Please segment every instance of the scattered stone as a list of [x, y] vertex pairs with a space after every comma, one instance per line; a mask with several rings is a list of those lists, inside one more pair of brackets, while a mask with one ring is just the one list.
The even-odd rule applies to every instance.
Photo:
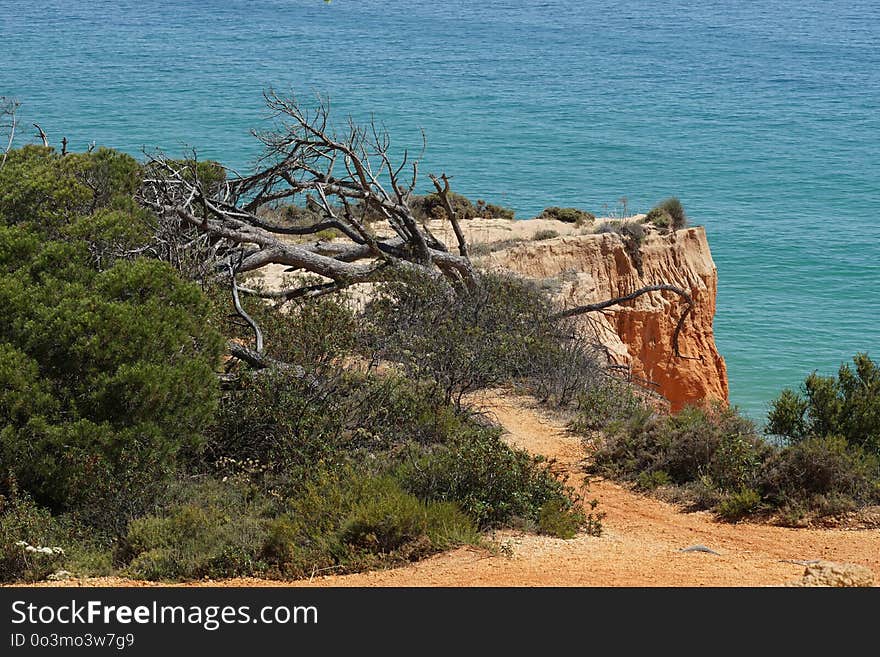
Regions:
[[874, 573], [868, 568], [862, 565], [847, 563], [838, 563], [821, 560], [807, 564], [801, 580], [789, 584], [789, 586], [806, 587], [870, 587], [874, 585]]
[[721, 554], [703, 545], [693, 545], [682, 549], [679, 551], [686, 552], [699, 552], [711, 554], [720, 556]]
[[51, 581], [65, 581], [70, 579], [74, 576], [70, 571], [64, 570], [59, 570], [51, 574], [46, 577], [46, 580]]

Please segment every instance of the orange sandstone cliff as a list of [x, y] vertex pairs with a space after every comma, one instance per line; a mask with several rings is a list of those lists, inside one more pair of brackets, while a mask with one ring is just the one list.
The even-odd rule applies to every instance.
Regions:
[[644, 286], [661, 283], [673, 284], [690, 292], [695, 304], [679, 336], [680, 358], [674, 354], [672, 342], [675, 326], [686, 303], [672, 292], [653, 292], [611, 308], [610, 312], [589, 314], [581, 320], [608, 349], [611, 362], [628, 367], [634, 379], [643, 379], [668, 399], [674, 411], [687, 404], [715, 400], [728, 401], [728, 388], [726, 366], [714, 343], [713, 322], [716, 305], [717, 273], [703, 227], [692, 227], [664, 235], [650, 229], [639, 250], [628, 249], [624, 238], [615, 233], [562, 234], [550, 239], [519, 241], [480, 257], [481, 266], [507, 270], [532, 279], [536, 279], [555, 290], [560, 301], [569, 307], [622, 296]]

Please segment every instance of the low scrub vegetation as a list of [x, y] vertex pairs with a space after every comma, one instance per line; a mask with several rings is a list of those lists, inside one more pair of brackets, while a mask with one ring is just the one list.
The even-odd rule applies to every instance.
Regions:
[[[468, 220], [478, 218], [496, 218], [512, 220], [516, 217], [513, 209], [490, 203], [480, 199], [475, 202], [460, 194], [450, 192], [450, 202], [459, 219]], [[447, 218], [447, 212], [438, 193], [432, 193], [424, 196], [413, 197], [411, 203], [416, 216], [422, 220], [443, 219]]]
[[[562, 537], [601, 529], [598, 514], [584, 514], [577, 494], [543, 461], [506, 445], [500, 430], [466, 407], [467, 392], [535, 376], [535, 363], [560, 345], [551, 328], [549, 302], [541, 292], [514, 279], [481, 275], [465, 294], [445, 280], [417, 273], [380, 284], [367, 308], [358, 310], [342, 295], [299, 300], [282, 308], [251, 295], [240, 301], [267, 338], [262, 357], [282, 365], [254, 368], [224, 355], [227, 340], [248, 345], [254, 334], [234, 308], [228, 287], [183, 252], [165, 250], [156, 217], [131, 199], [146, 173], [142, 164], [112, 151], [61, 155], [46, 147], [11, 150], [0, 176], [0, 372], [0, 581], [37, 581], [65, 569], [76, 575], [119, 574], [156, 581], [243, 576], [295, 577], [389, 566], [465, 543], [480, 543], [482, 530], [515, 525]], [[217, 164], [192, 162], [192, 169], [203, 187], [220, 186], [225, 172]], [[314, 221], [315, 209], [281, 209], [267, 220], [296, 226]], [[455, 202], [480, 216], [513, 216], [504, 208], [456, 197]], [[419, 202], [428, 218], [440, 214], [430, 195]]]
[[536, 232], [534, 236], [534, 241], [540, 241], [552, 239], [559, 236], [559, 232], [551, 229], [544, 229]]
[[688, 408], [675, 415], [659, 414], [633, 394], [621, 395], [598, 389], [585, 402], [572, 428], [591, 437], [594, 453], [593, 469], [605, 475], [628, 481], [643, 490], [656, 490], [695, 509], [712, 509], [723, 519], [736, 520], [749, 516], [772, 517], [783, 523], [798, 523], [811, 518], [837, 515], [880, 502], [880, 451], [877, 440], [880, 423], [880, 378], [876, 364], [864, 353], [854, 358], [854, 367], [843, 365], [837, 377], [808, 376], [800, 393], [786, 390], [773, 402], [766, 431], [776, 436], [769, 440], [749, 421], [730, 408]]
[[538, 218], [554, 220], [574, 224], [579, 227], [593, 223], [596, 219], [595, 215], [587, 211], [576, 208], [564, 208], [553, 206], [544, 209]]
[[683, 206], [679, 199], [675, 197], [671, 197], [661, 202], [647, 213], [645, 220], [646, 223], [650, 223], [663, 230], [678, 230], [684, 228], [688, 225], [688, 220]]

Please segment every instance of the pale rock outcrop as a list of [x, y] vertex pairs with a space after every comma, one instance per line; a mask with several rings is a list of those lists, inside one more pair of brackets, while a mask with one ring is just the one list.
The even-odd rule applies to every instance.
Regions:
[[804, 587], [872, 587], [875, 581], [873, 572], [868, 568], [858, 564], [840, 563], [821, 560], [806, 564], [805, 572], [800, 580], [790, 583], [789, 586]]
[[[647, 225], [645, 238], [638, 248], [616, 232], [594, 232], [602, 220], [593, 225], [579, 225], [544, 219], [513, 221], [489, 218], [461, 222], [476, 267], [506, 271], [538, 281], [554, 293], [561, 304], [568, 307], [620, 297], [648, 285], [666, 283], [688, 290], [695, 303], [679, 337], [680, 357], [675, 356], [672, 343], [675, 326], [686, 304], [672, 292], [653, 292], [600, 313], [591, 313], [578, 320], [606, 347], [610, 363], [627, 367], [632, 377], [660, 392], [670, 403], [672, 410], [680, 410], [685, 404], [728, 399], [727, 366], [715, 347], [713, 325], [716, 303], [717, 273], [703, 227], [694, 227], [663, 234]], [[283, 265], [269, 265], [256, 273], [270, 290], [285, 287]], [[456, 242], [448, 221], [428, 221], [430, 231], [453, 248]], [[371, 295], [371, 284], [359, 285], [349, 295], [359, 304]], [[627, 222], [642, 220], [642, 215], [627, 218]]]
[[[519, 242], [479, 257], [478, 264], [483, 267], [506, 270], [528, 278], [541, 280], [555, 291], [559, 300], [568, 307], [623, 296], [643, 286], [662, 283], [679, 286], [691, 294], [695, 307], [687, 319], [679, 338], [681, 358], [674, 354], [672, 342], [675, 327], [685, 303], [671, 292], [653, 292], [600, 313], [584, 316], [583, 322], [608, 349], [612, 363], [628, 366], [633, 376], [651, 382], [676, 411], [687, 404], [713, 400], [728, 401], [728, 387], [725, 363], [714, 343], [713, 322], [716, 307], [717, 273], [703, 227], [692, 227], [666, 234], [649, 229], [641, 247], [635, 250], [617, 233], [573, 233], [549, 239]], [[471, 230], [480, 231], [476, 223]]]

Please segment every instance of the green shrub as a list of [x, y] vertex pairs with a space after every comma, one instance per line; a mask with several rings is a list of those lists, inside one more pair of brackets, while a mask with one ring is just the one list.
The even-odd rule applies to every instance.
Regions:
[[648, 491], [653, 490], [659, 487], [669, 485], [672, 481], [668, 474], [662, 470], [654, 470], [639, 473], [635, 481], [636, 487], [642, 490]]
[[48, 510], [38, 507], [27, 495], [20, 492], [14, 482], [6, 486], [7, 491], [5, 495], [0, 495], [0, 581], [5, 582], [41, 580], [61, 567], [65, 558], [63, 548], [57, 545], [59, 532], [56, 523]]
[[682, 204], [678, 198], [671, 197], [659, 203], [655, 209], [668, 214], [671, 219], [671, 226], [672, 230], [679, 230], [687, 226], [688, 220]]
[[863, 447], [873, 454], [880, 455], [880, 368], [863, 352], [853, 358], [853, 367], [845, 363], [840, 367], [837, 378], [820, 376], [814, 372], [805, 379], [800, 393], [787, 389], [771, 404], [767, 432], [783, 436], [790, 442], [798, 442], [812, 437], [841, 436], [850, 444]]
[[[450, 202], [459, 220], [468, 220], [483, 217], [499, 218], [513, 220], [515, 216], [514, 210], [480, 200], [475, 203], [463, 195], [450, 191]], [[437, 193], [431, 193], [424, 196], [413, 196], [410, 200], [410, 207], [415, 217], [421, 221], [445, 219], [447, 214], [440, 197]]]
[[605, 383], [605, 371], [600, 351], [593, 339], [577, 329], [576, 320], [561, 321], [557, 324], [559, 338], [535, 354], [529, 376], [525, 383], [528, 390], [544, 404], [567, 407], [594, 388]]
[[226, 458], [238, 460], [253, 459], [265, 464], [274, 463], [280, 468], [299, 468], [329, 458], [344, 447], [345, 419], [341, 403], [343, 399], [332, 394], [330, 390], [313, 385], [311, 379], [295, 371], [269, 369], [258, 372], [242, 374], [237, 387], [224, 394], [208, 446], [207, 454], [214, 459]]
[[778, 506], [790, 505], [811, 507], [815, 502], [834, 498], [846, 498], [860, 504], [875, 503], [880, 500], [878, 459], [860, 447], [849, 444], [844, 437], [831, 437], [808, 438], [779, 450], [765, 463], [760, 478], [760, 486], [766, 496]]
[[596, 218], [592, 213], [576, 208], [562, 208], [553, 206], [544, 209], [538, 218], [545, 219], [555, 220], [567, 223], [572, 223], [579, 227], [586, 224], [594, 222]]
[[425, 502], [402, 490], [399, 483], [389, 476], [372, 474], [346, 466], [332, 470], [322, 469], [283, 502], [284, 513], [268, 522], [260, 556], [278, 573], [290, 577], [301, 577], [317, 571], [350, 571], [424, 557], [430, 553], [465, 543], [474, 543], [479, 540], [474, 521], [451, 502]]
[[539, 533], [559, 538], [569, 539], [574, 538], [581, 527], [586, 523], [582, 513], [573, 510], [572, 505], [561, 499], [551, 499], [544, 503], [539, 510], [537, 521], [537, 526]]
[[499, 430], [481, 429], [453, 439], [447, 444], [437, 446], [429, 452], [415, 455], [404, 459], [396, 474], [404, 489], [425, 500], [455, 501], [483, 527], [503, 525], [518, 517], [537, 522], [542, 507], [552, 499], [568, 510], [573, 509], [571, 491], [561, 482], [553, 476], [544, 460], [508, 446], [501, 438]]
[[[4, 391], [0, 401], [0, 469], [13, 472], [23, 488], [55, 511], [69, 510], [101, 487], [125, 486], [112, 478], [125, 471], [149, 480], [160, 473], [156, 466], [171, 465], [180, 449], [196, 447], [201, 441], [200, 428], [210, 422], [216, 407], [217, 383], [214, 369], [222, 348], [220, 337], [207, 320], [208, 304], [198, 288], [179, 279], [169, 265], [150, 260], [119, 261], [103, 272], [91, 267], [78, 243], [28, 242], [28, 232], [15, 228], [0, 228], [0, 277], [0, 299], [7, 311], [0, 322], [0, 373]], [[26, 243], [31, 252], [18, 262], [5, 259], [21, 252]]]
[[454, 402], [458, 408], [465, 393], [526, 376], [532, 371], [537, 355], [558, 341], [554, 328], [551, 305], [547, 296], [524, 282], [512, 278], [483, 274], [474, 290], [456, 292], [443, 280], [422, 276], [412, 276], [384, 285], [376, 299], [368, 305], [365, 320], [372, 330], [367, 339], [373, 360], [386, 359], [401, 363], [410, 377], [417, 380], [427, 378], [435, 382], [443, 392], [445, 400]]
[[230, 485], [208, 481], [189, 491], [188, 498], [172, 504], [160, 514], [147, 516], [133, 520], [118, 548], [116, 559], [125, 566], [124, 573], [134, 578], [156, 580], [215, 578], [257, 574], [266, 569], [266, 564], [260, 560], [260, 550], [266, 538], [265, 520], [261, 516], [264, 511], [259, 504], [244, 497], [240, 491]]
[[[487, 203], [482, 207], [485, 209], [479, 210], [481, 216], [484, 214], [492, 218], [497, 218], [509, 220], [515, 220], [515, 211], [510, 208], [489, 203]], [[481, 208], [481, 203], [478, 201], [477, 207]]]
[[372, 553], [389, 554], [407, 546], [416, 547], [416, 551], [408, 550], [408, 555], [417, 558], [425, 555], [417, 553], [422, 549], [437, 550], [463, 541], [476, 541], [476, 529], [472, 520], [462, 513], [453, 502], [423, 502], [402, 490], [394, 479], [383, 477], [371, 482], [370, 495], [359, 501], [351, 511], [339, 530], [340, 540], [350, 547]]
[[614, 423], [628, 420], [638, 415], [651, 412], [644, 398], [635, 394], [632, 387], [621, 382], [607, 379], [590, 386], [581, 392], [577, 398], [578, 413], [570, 425], [572, 430], [578, 433], [585, 434], [605, 428]]
[[673, 416], [654, 414], [647, 410], [635, 411], [630, 418], [613, 421], [605, 426], [605, 434], [596, 440], [593, 468], [599, 472], [636, 482], [641, 488], [648, 489], [667, 483], [682, 485], [700, 481], [720, 494], [754, 486], [769, 448], [757, 435], [754, 426], [733, 409], [688, 407]]
[[[772, 445], [761, 438], [751, 422], [739, 416], [735, 409], [709, 408], [687, 408], [673, 416], [660, 415], [646, 410], [633, 409], [584, 417], [584, 413], [571, 425], [574, 429], [591, 436], [594, 453], [592, 471], [631, 482], [647, 491], [662, 486], [664, 495], [697, 509], [712, 508], [722, 519], [735, 520], [750, 515], [776, 510], [779, 516], [792, 522], [805, 516], [833, 515], [880, 501], [880, 467], [876, 455], [842, 437], [829, 436], [800, 438], [783, 447]], [[777, 405], [777, 422], [799, 420], [800, 415], [789, 411], [804, 407], [792, 395], [785, 395]], [[825, 394], [823, 408], [833, 405]], [[606, 397], [595, 395], [600, 402]]]
[[[440, 197], [437, 193], [431, 193], [424, 196], [415, 196], [410, 199], [410, 206], [416, 218], [422, 221], [445, 219], [447, 214]], [[450, 191], [450, 202], [459, 220], [468, 220], [481, 216], [481, 210], [485, 211], [485, 206], [481, 204], [476, 205], [463, 195]]]
[[647, 214], [644, 221], [654, 225], [658, 228], [664, 229], [668, 229], [673, 225], [674, 220], [671, 214], [667, 211], [658, 207], [654, 207]]
[[33, 228], [52, 238], [57, 238], [64, 227], [85, 215], [90, 215], [101, 209], [122, 205], [129, 208], [131, 198], [140, 183], [140, 167], [132, 157], [102, 147], [93, 153], [72, 153], [62, 157], [50, 148], [29, 145], [9, 152], [5, 164], [0, 171], [0, 225], [20, 225]]
[[727, 495], [716, 505], [715, 510], [719, 517], [728, 521], [736, 521], [754, 513], [758, 510], [762, 502], [762, 495], [757, 491], [750, 488], [743, 488]]
[[534, 238], [535, 241], [541, 241], [555, 238], [559, 236], [558, 232], [554, 230], [540, 230], [535, 233]]
[[429, 444], [443, 442], [468, 429], [466, 413], [458, 412], [443, 399], [442, 393], [433, 383], [416, 381], [394, 374], [386, 375], [345, 373], [332, 380], [330, 387], [315, 387], [309, 378], [288, 370], [265, 370], [259, 373], [242, 375], [237, 388], [224, 393], [205, 454], [208, 459], [240, 462], [251, 459], [276, 471], [301, 471], [318, 462], [336, 463], [345, 461], [349, 452], [362, 448], [379, 453], [410, 442]]
[[[246, 305], [247, 312], [257, 320], [266, 338], [266, 354], [280, 361], [296, 365], [314, 375], [319, 376], [339, 365], [346, 358], [353, 354], [357, 345], [358, 325], [354, 313], [337, 297], [325, 297], [299, 304], [282, 312], [268, 306], [261, 301], [251, 298]], [[230, 294], [223, 290], [228, 312], [232, 312]], [[238, 333], [238, 337], [251, 338], [249, 333]]]

